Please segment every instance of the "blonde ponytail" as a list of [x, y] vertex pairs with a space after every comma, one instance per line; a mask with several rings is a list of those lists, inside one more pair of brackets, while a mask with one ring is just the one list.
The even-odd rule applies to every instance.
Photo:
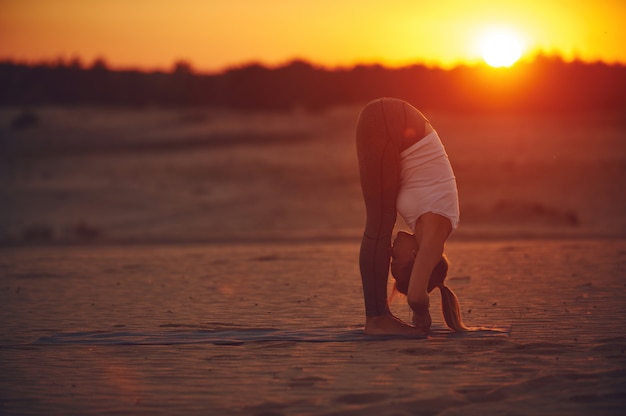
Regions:
[[448, 327], [454, 331], [466, 331], [470, 329], [464, 325], [461, 318], [458, 297], [446, 286], [442, 284], [437, 288], [440, 288], [442, 309], [444, 319]]

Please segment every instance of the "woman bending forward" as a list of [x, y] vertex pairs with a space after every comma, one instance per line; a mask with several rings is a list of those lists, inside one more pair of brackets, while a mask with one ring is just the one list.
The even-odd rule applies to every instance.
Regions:
[[[455, 177], [444, 148], [436, 132], [422, 113], [404, 101], [391, 98], [381, 98], [367, 104], [360, 113], [356, 129], [357, 151], [361, 183], [367, 218], [361, 245], [359, 258], [366, 313], [365, 333], [372, 335], [415, 335], [428, 333], [431, 323], [429, 308], [429, 292], [437, 286], [441, 291], [444, 316], [448, 325], [454, 330], [466, 330], [460, 318], [457, 298], [443, 283], [447, 270], [447, 262], [443, 256], [445, 242], [459, 223], [459, 205]], [[407, 295], [407, 301], [413, 313], [413, 325], [406, 324], [391, 314], [388, 304], [387, 283], [392, 253], [394, 261], [391, 266], [397, 289]], [[414, 234], [399, 233], [392, 250], [391, 239], [398, 212]]]

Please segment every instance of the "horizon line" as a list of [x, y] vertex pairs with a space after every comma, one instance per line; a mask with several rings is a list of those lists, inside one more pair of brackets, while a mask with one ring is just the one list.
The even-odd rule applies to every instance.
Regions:
[[316, 69], [328, 71], [350, 70], [359, 67], [380, 67], [393, 70], [420, 66], [435, 70], [453, 70], [459, 68], [484, 67], [496, 70], [510, 70], [522, 64], [531, 64], [541, 59], [556, 61], [568, 64], [581, 63], [587, 65], [595, 65], [599, 64], [610, 66], [626, 67], [626, 62], [616, 61], [608, 61], [601, 59], [584, 59], [578, 56], [567, 58], [560, 53], [544, 51], [539, 51], [530, 56], [523, 57], [509, 67], [497, 68], [490, 67], [487, 63], [479, 59], [467, 62], [460, 61], [450, 65], [445, 65], [419, 60], [402, 64], [391, 64], [380, 61], [369, 61], [355, 62], [351, 64], [339, 65], [322, 64], [304, 57], [295, 56], [273, 64], [256, 59], [244, 60], [238, 63], [229, 64], [215, 70], [207, 70], [195, 67], [192, 61], [185, 58], [174, 59], [168, 68], [110, 64], [105, 56], [96, 57], [90, 63], [86, 63], [81, 56], [75, 56], [68, 58], [61, 56], [55, 58], [34, 60], [18, 59], [11, 57], [0, 57], [0, 64], [6, 64], [21, 65], [31, 67], [43, 66], [54, 67], [73, 67], [84, 70], [88, 70], [99, 67], [114, 72], [121, 72], [132, 71], [144, 73], [174, 73], [179, 69], [194, 75], [217, 75], [224, 74], [230, 71], [255, 66], [259, 66], [271, 70], [287, 67], [298, 62], [304, 63]]

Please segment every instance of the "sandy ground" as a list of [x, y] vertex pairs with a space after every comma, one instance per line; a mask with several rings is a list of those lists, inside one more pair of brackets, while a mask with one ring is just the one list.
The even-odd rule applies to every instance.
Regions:
[[[445, 336], [437, 294], [432, 300], [435, 335], [427, 339], [373, 340], [359, 334], [363, 324], [362, 296], [356, 263], [358, 243], [236, 244], [186, 246], [35, 248], [9, 249], [2, 251], [0, 296], [3, 326], [0, 336], [0, 414], [215, 414], [280, 415], [303, 414], [348, 415], [621, 414], [626, 403], [626, 299], [623, 276], [626, 271], [626, 243], [622, 240], [509, 240], [450, 242], [448, 251], [453, 263], [448, 283], [460, 298], [464, 320], [470, 325], [511, 328], [506, 335]], [[297, 332], [300, 336], [283, 341], [269, 334], [260, 340], [229, 342], [263, 328]], [[397, 298], [392, 307], [398, 316], [408, 319], [408, 308]], [[65, 336], [83, 341], [71, 344]], [[211, 333], [213, 341], [203, 341]]]
[[[626, 235], [626, 128], [620, 115], [590, 114], [566, 117], [427, 114], [443, 138], [458, 179], [463, 222], [447, 246], [452, 263], [449, 284], [460, 298], [464, 320], [470, 325], [511, 329], [506, 334], [480, 333], [475, 336], [450, 336], [440, 318], [438, 294], [432, 297], [435, 333], [427, 339], [372, 340], [361, 335], [363, 308], [357, 260], [363, 215], [352, 133], [358, 108], [338, 108], [321, 113], [247, 114], [202, 110], [35, 109], [39, 122], [24, 130], [10, 127], [19, 110], [2, 109], [0, 118], [0, 414], [142, 414], [349, 415], [620, 414], [625, 405]], [[400, 298], [392, 306], [397, 315], [408, 320], [408, 309]]]

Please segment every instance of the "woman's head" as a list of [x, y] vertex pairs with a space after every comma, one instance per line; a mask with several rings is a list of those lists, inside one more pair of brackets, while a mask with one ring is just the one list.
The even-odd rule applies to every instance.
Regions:
[[[392, 254], [391, 269], [392, 275], [396, 281], [396, 289], [406, 296], [415, 257], [419, 247], [416, 240], [412, 234], [401, 231], [397, 235], [392, 247]], [[442, 286], [448, 271], [448, 262], [444, 254], [433, 270], [428, 285], [429, 294], [434, 288]]]
[[[413, 235], [400, 231], [393, 242], [392, 251], [391, 272], [396, 282], [395, 286], [397, 291], [405, 295], [407, 294], [412, 270], [416, 254], [419, 248], [416, 240]], [[427, 289], [429, 293], [436, 287], [440, 289], [442, 300], [442, 310], [444, 318], [448, 327], [455, 331], [464, 331], [469, 329], [463, 323], [460, 314], [460, 309], [457, 297], [444, 283], [448, 271], [449, 265], [447, 259], [444, 254], [433, 270], [430, 277]]]

